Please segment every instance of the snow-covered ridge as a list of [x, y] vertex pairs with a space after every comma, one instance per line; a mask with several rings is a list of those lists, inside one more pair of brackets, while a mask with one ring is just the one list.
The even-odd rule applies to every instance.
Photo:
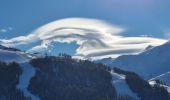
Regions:
[[160, 80], [165, 83], [169, 86], [170, 86], [170, 71], [167, 72], [162, 74], [150, 79], [149, 81]]
[[111, 65], [114, 66], [119, 67], [117, 68], [123, 69], [129, 71], [135, 72], [141, 76], [142, 77], [148, 80], [152, 78], [167, 72], [168, 71], [170, 71], [170, 61], [169, 63], [170, 56], [170, 52], [169, 54], [170, 48], [170, 42], [168, 42], [164, 44], [156, 47], [153, 47], [137, 55], [127, 55], [121, 56], [117, 58], [113, 61]]
[[[166, 88], [169, 93], [170, 93], [170, 87], [166, 85], [160, 84], [159, 85], [165, 88], [165, 90]], [[155, 86], [153, 85], [157, 84], [156, 81], [152, 80], [150, 80], [148, 81], [151, 86]]]
[[22, 62], [26, 62], [33, 58], [33, 56], [32, 56], [20, 51], [11, 51], [0, 49], [0, 60], [2, 61], [9, 62], [13, 62], [13, 61], [21, 63]]

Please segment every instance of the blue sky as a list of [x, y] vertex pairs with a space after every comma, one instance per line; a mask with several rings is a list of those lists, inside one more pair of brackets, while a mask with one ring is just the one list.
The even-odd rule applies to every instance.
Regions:
[[[103, 20], [108, 22], [114, 25], [118, 25], [127, 29], [125, 32], [121, 33], [124, 36], [137, 36], [146, 35], [159, 38], [169, 38], [170, 30], [169, 31], [170, 25], [170, 1], [168, 0], [1, 0], [0, 3], [0, 38], [2, 39], [6, 38], [7, 39], [14, 37], [28, 34], [33, 31], [37, 28], [43, 25], [53, 21], [65, 18], [75, 17], [90, 18]], [[72, 54], [77, 47], [73, 42], [69, 48], [73, 48], [74, 50], [66, 51]], [[63, 47], [68, 45], [62, 45], [58, 44]], [[4, 29], [6, 30], [4, 33]]]

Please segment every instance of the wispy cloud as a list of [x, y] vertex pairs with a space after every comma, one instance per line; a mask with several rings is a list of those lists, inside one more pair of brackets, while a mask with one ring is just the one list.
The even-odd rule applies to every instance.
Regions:
[[4, 28], [0, 29], [0, 33], [5, 33], [14, 29], [11, 27], [7, 27], [9, 28]]
[[84, 58], [100, 58], [109, 57], [107, 56], [115, 57], [119, 56], [123, 54], [133, 54], [138, 53], [143, 49], [149, 45], [155, 45], [153, 46], [159, 45], [165, 42], [167, 40], [148, 37], [125, 37], [120, 34], [120, 33], [125, 31], [127, 29], [118, 26], [112, 25], [103, 21], [94, 19], [80, 18], [68, 18], [66, 19], [58, 20], [45, 25], [37, 29], [28, 35], [26, 36], [22, 36], [13, 38], [8, 40], [2, 39], [0, 39], [1, 43], [7, 46], [14, 46], [24, 44], [28, 44], [37, 42], [41, 42], [41, 44], [33, 47], [29, 50], [26, 52], [35, 52], [40, 51], [47, 50], [50, 45], [55, 42], [59, 42], [63, 43], [68, 42], [66, 43], [76, 42], [79, 46], [76, 51], [75, 57]]

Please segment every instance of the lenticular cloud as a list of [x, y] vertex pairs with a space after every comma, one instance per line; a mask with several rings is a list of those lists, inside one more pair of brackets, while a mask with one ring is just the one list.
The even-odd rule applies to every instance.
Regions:
[[165, 42], [166, 42], [166, 40], [148, 37], [127, 37], [121, 36], [121, 34], [120, 33], [125, 31], [125, 29], [121, 27], [115, 26], [100, 20], [83, 18], [66, 18], [68, 19], [63, 19], [52, 22], [45, 25], [37, 29], [26, 36], [21, 36], [13, 38], [8, 40], [4, 39], [0, 39], [0, 42], [5, 45], [8, 46], [24, 45], [28, 45], [32, 43], [40, 42], [40, 44], [32, 47], [26, 52], [38, 52], [42, 51], [47, 50], [52, 43], [58, 42], [63, 43], [67, 43], [76, 42], [79, 46], [76, 51], [75, 57], [84, 58], [98, 58], [111, 57], [115, 57], [119, 56], [123, 54], [133, 54], [138, 53], [143, 49], [149, 45], [153, 45], [154, 46], [159, 45]]

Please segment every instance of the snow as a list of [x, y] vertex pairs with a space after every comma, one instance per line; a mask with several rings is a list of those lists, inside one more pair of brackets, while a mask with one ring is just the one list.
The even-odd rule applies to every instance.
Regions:
[[149, 81], [149, 83], [152, 87], [153, 86], [157, 83], [154, 81]]
[[[163, 88], [167, 89], [167, 90], [170, 94], [170, 87], [166, 85], [160, 84], [160, 86], [165, 87]], [[152, 86], [153, 86], [158, 83], [156, 83], [156, 82], [151, 80], [150, 82], [149, 80], [149, 84]]]
[[162, 74], [151, 79], [148, 81], [152, 81], [157, 79], [160, 80], [170, 86], [170, 71], [167, 72]]
[[25, 62], [26, 63], [20, 63], [21, 69], [22, 67], [23, 72], [19, 79], [19, 85], [18, 83], [17, 88], [22, 90], [24, 94], [24, 96], [29, 97], [31, 97], [31, 100], [41, 100], [36, 96], [35, 96], [28, 91], [28, 89], [27, 89], [31, 79], [35, 74], [36, 70], [35, 72], [34, 66], [33, 68], [29, 63]]
[[121, 79], [119, 80], [118, 81], [113, 83], [115, 87], [118, 94], [124, 95], [128, 95], [138, 100], [139, 98], [136, 96], [138, 95], [131, 91], [131, 90], [127, 84], [124, 79]]
[[4, 61], [9, 63], [10, 62], [18, 62], [20, 65], [23, 72], [22, 73], [19, 78], [19, 85], [18, 83], [17, 88], [21, 90], [22, 91], [23, 91], [25, 97], [31, 97], [31, 100], [41, 100], [36, 96], [35, 96], [28, 91], [28, 89], [27, 89], [30, 83], [31, 78], [34, 77], [36, 71], [29, 63], [29, 61], [33, 58], [35, 57], [33, 56], [21, 51], [13, 51], [2, 49], [6, 47], [1, 47], [0, 45], [0, 61]]
[[128, 85], [127, 84], [125, 80], [125, 75], [116, 73], [112, 70], [110, 73], [111, 73], [112, 77], [112, 83], [116, 89], [117, 93], [123, 95], [128, 95], [138, 100], [138, 98], [136, 94], [132, 92]]
[[161, 86], [165, 87], [170, 94], [170, 71], [169, 71], [165, 73], [155, 77], [149, 80], [149, 84], [153, 86], [154, 85], [156, 84], [155, 80], [157, 79], [162, 81], [163, 82], [167, 84], [168, 85], [162, 85], [161, 83]]
[[121, 75], [116, 73], [112, 70], [110, 73], [111, 73], [113, 82], [115, 82], [121, 79], [125, 79], [125, 75]]

